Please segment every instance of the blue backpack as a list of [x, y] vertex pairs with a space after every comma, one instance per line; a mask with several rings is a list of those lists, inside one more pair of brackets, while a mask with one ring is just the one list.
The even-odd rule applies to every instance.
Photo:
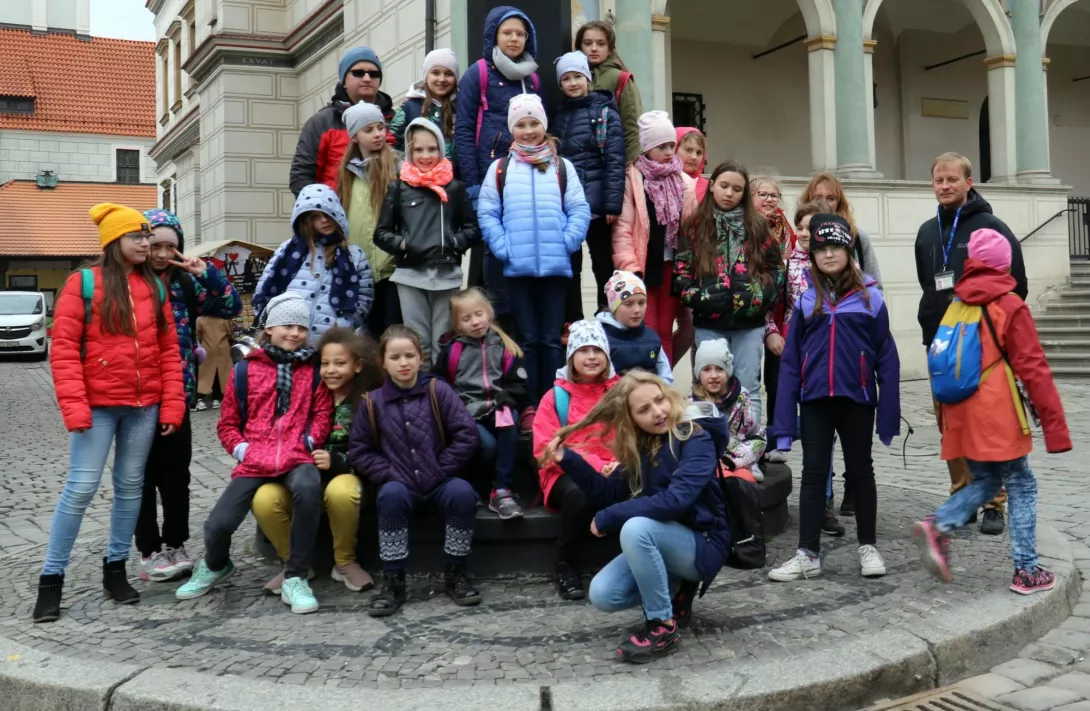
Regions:
[[561, 427], [566, 427], [568, 423], [570, 404], [570, 394], [560, 386], [554, 385], [553, 391], [554, 393], [555, 406], [559, 421]]
[[970, 305], [955, 297], [946, 311], [928, 351], [928, 369], [934, 398], [941, 404], [954, 404], [964, 401], [977, 391], [982, 380], [989, 375], [997, 364], [983, 364], [983, 349], [981, 341], [981, 324], [986, 322], [995, 343], [999, 343], [994, 326], [986, 309], [978, 305]]
[[[240, 431], [245, 429], [248, 415], [248, 360], [244, 359], [234, 365], [234, 389], [240, 420]], [[312, 393], [316, 391], [321, 384], [320, 368], [318, 364], [314, 362], [313, 369]]]

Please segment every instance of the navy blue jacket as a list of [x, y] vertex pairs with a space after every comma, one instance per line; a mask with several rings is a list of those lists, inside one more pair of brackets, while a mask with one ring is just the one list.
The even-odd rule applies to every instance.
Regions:
[[[561, 109], [550, 125], [551, 133], [560, 140], [561, 154], [572, 162], [582, 184], [592, 215], [598, 217], [621, 214], [625, 184], [625, 153], [624, 130], [613, 93], [595, 90], [585, 97], [564, 99]], [[606, 114], [606, 130], [604, 147], [599, 144], [598, 133], [604, 110]]]
[[[696, 541], [696, 567], [706, 588], [726, 563], [731, 549], [730, 534], [725, 502], [716, 476], [718, 448], [709, 429], [717, 427], [723, 430], [722, 418], [703, 420], [687, 441], [665, 443], [653, 463], [645, 454], [641, 458], [643, 489], [635, 498], [630, 493], [627, 473], [619, 466], [610, 477], [604, 477], [569, 448], [565, 448], [560, 466], [587, 495], [594, 509], [600, 509], [594, 519], [600, 533], [618, 533], [629, 519], [641, 517], [664, 522], [679, 522], [690, 529]], [[718, 433], [721, 439], [726, 436], [725, 430]]]
[[513, 97], [521, 93], [539, 93], [531, 76], [522, 81], [510, 81], [499, 72], [491, 60], [497, 32], [503, 22], [512, 17], [520, 17], [529, 28], [525, 51], [536, 59], [537, 53], [536, 31], [528, 16], [520, 10], [509, 6], [499, 6], [489, 12], [485, 23], [482, 56], [488, 65], [487, 109], [484, 114], [478, 142], [477, 137], [477, 121], [481, 90], [478, 64], [471, 63], [461, 78], [458, 87], [458, 100], [455, 123], [456, 162], [460, 177], [466, 186], [471, 198], [476, 199], [481, 184], [492, 162], [507, 155], [513, 140], [507, 125], [508, 104]]

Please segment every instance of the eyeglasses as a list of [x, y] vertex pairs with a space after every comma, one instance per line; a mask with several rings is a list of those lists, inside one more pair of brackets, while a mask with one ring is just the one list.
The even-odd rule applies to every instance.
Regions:
[[379, 80], [382, 80], [382, 71], [377, 69], [354, 69], [349, 72], [354, 78], [364, 78], [366, 77]]
[[122, 236], [135, 244], [139, 244], [145, 241], [150, 241], [153, 236], [151, 232], [133, 232]]
[[757, 197], [762, 200], [767, 200], [771, 199], [777, 201], [781, 200], [781, 194], [773, 192], [762, 192], [757, 192]]
[[505, 31], [500, 32], [501, 35], [507, 37], [514, 37], [524, 39], [528, 37], [528, 33], [526, 31], [515, 29], [503, 30]]

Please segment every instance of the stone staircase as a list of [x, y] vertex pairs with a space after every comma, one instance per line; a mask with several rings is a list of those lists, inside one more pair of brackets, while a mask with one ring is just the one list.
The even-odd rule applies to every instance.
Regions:
[[1054, 374], [1061, 377], [1090, 378], [1090, 261], [1071, 261], [1071, 276], [1070, 285], [1062, 290], [1058, 298], [1049, 302], [1044, 312], [1033, 315], [1048, 360]]

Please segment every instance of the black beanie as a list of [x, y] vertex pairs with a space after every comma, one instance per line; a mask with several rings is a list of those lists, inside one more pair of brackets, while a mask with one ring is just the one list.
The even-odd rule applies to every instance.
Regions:
[[812, 216], [809, 227], [810, 237], [810, 254], [826, 247], [843, 247], [850, 250], [852, 246], [853, 240], [850, 224], [842, 217], [836, 214], [820, 213]]

